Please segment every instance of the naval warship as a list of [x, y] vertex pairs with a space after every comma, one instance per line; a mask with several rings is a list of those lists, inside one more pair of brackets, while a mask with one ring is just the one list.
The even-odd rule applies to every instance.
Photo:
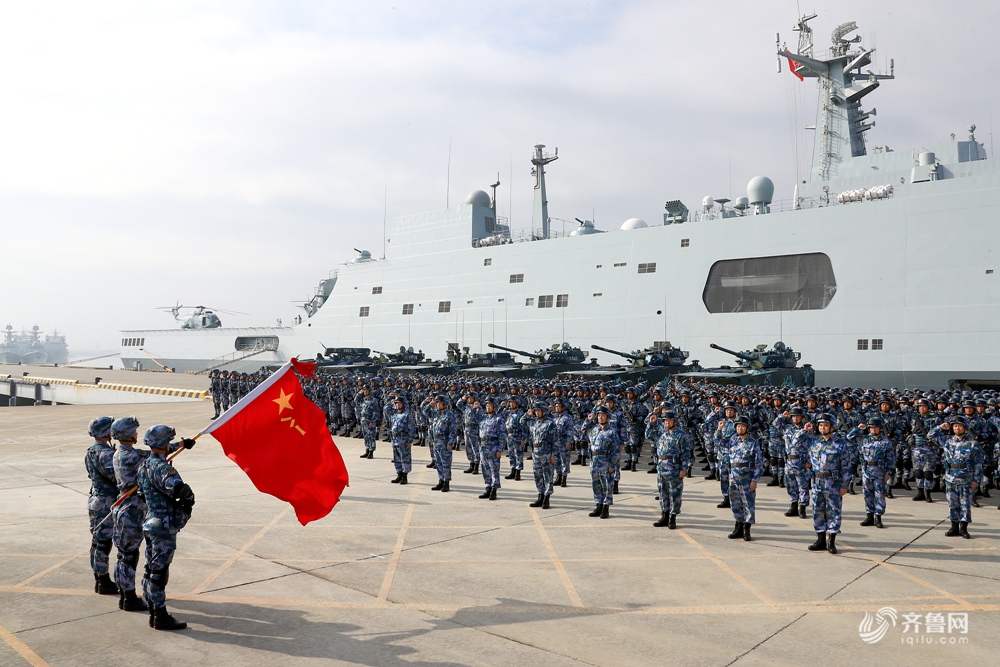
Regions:
[[[671, 199], [654, 225], [633, 217], [613, 231], [600, 231], [588, 220], [567, 235], [550, 230], [545, 168], [559, 157], [538, 144], [530, 158], [535, 180], [532, 232], [518, 236], [497, 212], [495, 197], [479, 189], [461, 205], [396, 219], [382, 260], [365, 250], [321, 280], [301, 322], [287, 328], [123, 332], [122, 360], [125, 366], [155, 362], [180, 369], [200, 370], [222, 363], [255, 366], [292, 357], [313, 358], [327, 346], [391, 349], [401, 345], [432, 351], [454, 346], [485, 352], [491, 343], [524, 350], [546, 349], [555, 341], [620, 350], [643, 349], [673, 341], [710, 365], [730, 360], [709, 345], [739, 350], [784, 339], [815, 369], [817, 386], [935, 388], [1000, 382], [1000, 354], [997, 350], [999, 257], [994, 255], [1000, 233], [1000, 172], [969, 125], [967, 137], [905, 151], [868, 143], [874, 109], [865, 110], [871, 96], [895, 76], [892, 60], [886, 72], [874, 72], [874, 49], [863, 46], [854, 21], [836, 27], [828, 51], [814, 50], [810, 15], [797, 22], [798, 49], [776, 46], [779, 63], [786, 60], [796, 78], [815, 80], [818, 99], [809, 179], [796, 184], [792, 202], [773, 202], [774, 185], [767, 176], [754, 177], [736, 201], [708, 197], [696, 208]], [[594, 355], [600, 363], [614, 363], [613, 355]]]
[[4, 329], [4, 337], [0, 345], [0, 363], [15, 364], [21, 363], [28, 364], [53, 364], [66, 363], [68, 359], [68, 349], [65, 337], [56, 331], [43, 337], [40, 328], [35, 324], [30, 331], [16, 332], [10, 323]]

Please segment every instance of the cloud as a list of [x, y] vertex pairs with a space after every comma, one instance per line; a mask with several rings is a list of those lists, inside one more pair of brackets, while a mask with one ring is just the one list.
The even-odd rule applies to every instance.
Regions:
[[[74, 341], [117, 341], [117, 328], [171, 324], [155, 307], [181, 299], [251, 313], [226, 324], [266, 323], [294, 315], [293, 299], [307, 297], [317, 281], [360, 246], [381, 254], [383, 219], [441, 207], [500, 178], [499, 207], [520, 228], [530, 223], [531, 183], [529, 158], [534, 143], [560, 148], [560, 160], [549, 167], [550, 214], [557, 218], [596, 217], [599, 226], [612, 229], [631, 216], [658, 221], [665, 199], [682, 198], [693, 208], [704, 195], [739, 197], [752, 175], [769, 174], [777, 185], [776, 197], [789, 197], [797, 173], [806, 174], [812, 138], [800, 126], [812, 122], [815, 86], [774, 72], [774, 32], [794, 45], [795, 2], [567, 2], [378, 2], [100, 3], [8, 3], [0, 14], [0, 78], [6, 95], [0, 114], [0, 226], [8, 269], [28, 278], [4, 298], [4, 313], [14, 324], [58, 326]], [[992, 3], [963, 3], [961, 14], [938, 2], [819, 2], [815, 47], [825, 50], [834, 25], [855, 18], [866, 41], [877, 36], [879, 67], [893, 56], [898, 77], [871, 98], [879, 113], [870, 141], [903, 150], [944, 140], [976, 121], [986, 145], [998, 58], [986, 27], [996, 25], [1000, 9]]]

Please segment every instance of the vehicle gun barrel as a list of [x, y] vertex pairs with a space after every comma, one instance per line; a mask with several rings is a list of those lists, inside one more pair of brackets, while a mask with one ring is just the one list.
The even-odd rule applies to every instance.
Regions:
[[531, 358], [544, 359], [543, 355], [538, 354], [499, 345], [489, 342], [488, 347], [501, 350], [512, 353]]
[[592, 344], [590, 348], [597, 350], [607, 352], [613, 354], [635, 361], [637, 361], [645, 359], [645, 355], [637, 355], [619, 351], [594, 344]]
[[725, 348], [714, 343], [710, 343], [710, 348], [718, 350], [725, 352], [738, 358], [745, 361], [750, 362], [754, 361], [754, 357], [738, 352]]

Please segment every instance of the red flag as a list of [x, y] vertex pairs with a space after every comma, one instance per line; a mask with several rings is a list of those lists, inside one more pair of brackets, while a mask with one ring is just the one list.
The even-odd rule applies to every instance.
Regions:
[[800, 81], [804, 81], [804, 77], [796, 71], [803, 66], [789, 57], [788, 60], [791, 73], [797, 77]]
[[327, 427], [325, 413], [304, 395], [301, 385], [292, 368], [307, 377], [313, 377], [316, 365], [292, 359], [201, 432], [211, 433], [222, 445], [224, 451], [247, 475], [259, 490], [291, 503], [302, 526], [326, 516], [336, 504], [349, 481], [347, 469]]

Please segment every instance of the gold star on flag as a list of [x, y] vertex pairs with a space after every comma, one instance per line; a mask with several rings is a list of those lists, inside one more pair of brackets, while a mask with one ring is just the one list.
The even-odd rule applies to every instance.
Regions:
[[292, 410], [293, 408], [291, 404], [290, 399], [295, 394], [287, 394], [281, 389], [279, 398], [272, 401], [279, 405], [279, 416], [285, 408]]

